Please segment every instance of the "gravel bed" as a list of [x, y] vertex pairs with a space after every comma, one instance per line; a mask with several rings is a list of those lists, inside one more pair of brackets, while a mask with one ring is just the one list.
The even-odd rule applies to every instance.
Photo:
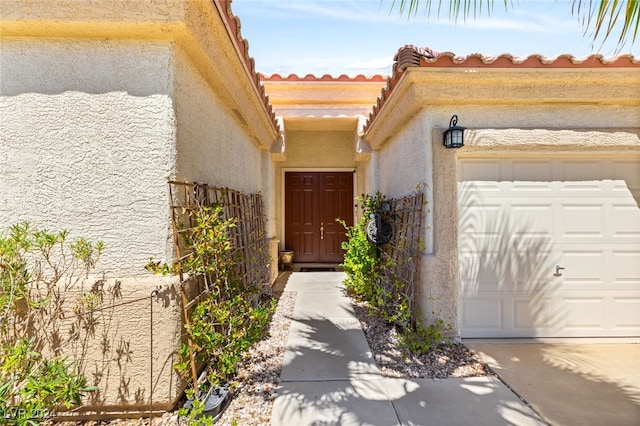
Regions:
[[403, 349], [397, 332], [394, 327], [384, 322], [379, 315], [371, 315], [371, 310], [366, 303], [352, 301], [355, 312], [360, 322], [381, 374], [385, 377], [394, 378], [428, 378], [439, 379], [457, 377], [468, 377], [494, 375], [492, 371], [477, 356], [461, 343], [442, 343], [434, 347], [426, 354], [417, 355]]
[[275, 391], [278, 385], [292, 316], [297, 293], [284, 291], [280, 296], [276, 310], [269, 328], [269, 337], [255, 345], [250, 351], [249, 356], [238, 369], [237, 379], [240, 384], [233, 399], [216, 424], [225, 425], [248, 425], [270, 425], [272, 408], [275, 395]]
[[[216, 425], [236, 425], [249, 426], [270, 424], [273, 403], [282, 365], [287, 339], [296, 297], [296, 292], [281, 292], [269, 330], [269, 337], [255, 345], [238, 369], [238, 385], [233, 391], [233, 398]], [[493, 375], [490, 369], [474, 354], [461, 343], [440, 344], [425, 355], [414, 355], [402, 349], [395, 329], [387, 324], [378, 316], [372, 315], [366, 304], [352, 301], [356, 315], [359, 319], [377, 364], [383, 376], [391, 378], [428, 378], [439, 379], [451, 377], [467, 377]], [[117, 420], [94, 422], [69, 422], [61, 424], [68, 426], [74, 425], [95, 426], [109, 425], [113, 426], [150, 425], [149, 418], [133, 420]], [[171, 412], [153, 419], [152, 424], [156, 426], [179, 426], [177, 412]]]

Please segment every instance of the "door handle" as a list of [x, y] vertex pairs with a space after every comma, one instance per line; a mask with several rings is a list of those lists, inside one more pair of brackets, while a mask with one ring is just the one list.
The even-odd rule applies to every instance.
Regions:
[[320, 236], [322, 241], [324, 238], [324, 230], [323, 223], [321, 223], [320, 232]]
[[565, 269], [565, 268], [558, 265], [557, 264], [555, 268], [556, 270], [556, 271], [554, 275], [555, 276], [557, 277], [562, 276], [562, 272], [561, 274], [560, 271]]

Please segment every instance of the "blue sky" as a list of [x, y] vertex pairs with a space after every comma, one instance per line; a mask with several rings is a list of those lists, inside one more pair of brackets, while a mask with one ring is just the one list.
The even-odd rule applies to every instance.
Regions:
[[[456, 23], [448, 18], [448, 5], [439, 15], [434, 11], [428, 17], [422, 9], [413, 17], [401, 16], [397, 8], [391, 11], [392, 0], [233, 0], [232, 10], [241, 20], [243, 37], [249, 40], [249, 51], [256, 61], [256, 70], [266, 74], [330, 75], [390, 74], [394, 53], [407, 43], [440, 51], [448, 51], [464, 57], [472, 52], [494, 57], [507, 52], [519, 57], [535, 54], [551, 57], [566, 53], [581, 57], [600, 52], [607, 57], [616, 56], [617, 35], [605, 44], [594, 44], [584, 33], [577, 17], [571, 15], [571, 0], [509, 0], [510, 8], [505, 12], [502, 0], [495, 0], [494, 12], [476, 19], [460, 20]], [[640, 41], [632, 45], [628, 42], [617, 54], [629, 53], [640, 57]], [[439, 0], [431, 0], [436, 8]], [[421, 0], [423, 6], [428, 0]]]

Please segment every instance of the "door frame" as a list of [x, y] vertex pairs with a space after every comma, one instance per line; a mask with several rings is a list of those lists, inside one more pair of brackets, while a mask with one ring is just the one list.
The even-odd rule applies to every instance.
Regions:
[[[358, 175], [356, 167], [329, 167], [325, 168], [309, 167], [282, 167], [280, 175], [280, 193], [282, 194], [280, 202], [281, 221], [279, 226], [281, 238], [278, 246], [279, 250], [283, 250], [286, 236], [285, 233], [285, 223], [286, 219], [285, 214], [285, 174], [288, 172], [315, 172], [319, 173], [328, 172], [353, 172], [353, 187], [354, 201], [357, 194]], [[356, 222], [356, 214], [355, 207], [352, 211], [354, 225]]]

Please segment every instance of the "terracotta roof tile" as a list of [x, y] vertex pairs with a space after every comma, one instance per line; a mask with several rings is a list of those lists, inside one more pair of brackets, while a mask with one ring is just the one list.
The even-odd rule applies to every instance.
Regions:
[[606, 58], [599, 54], [595, 54], [582, 58], [577, 58], [569, 54], [565, 54], [550, 58], [536, 54], [520, 58], [507, 53], [496, 57], [486, 56], [476, 53], [464, 57], [458, 56], [450, 52], [436, 52], [429, 48], [422, 48], [411, 45], [405, 45], [399, 49], [394, 58], [395, 62], [393, 66], [392, 75], [387, 79], [387, 83], [373, 108], [364, 127], [364, 132], [366, 133], [400, 80], [405, 71], [410, 67], [434, 67], [485, 68], [613, 68], [640, 67], [640, 59], [628, 54], [618, 56], [611, 58]]
[[578, 58], [569, 54], [565, 54], [554, 57], [546, 57], [536, 54], [525, 57], [515, 57], [509, 54], [505, 54], [495, 57], [486, 56], [476, 53], [463, 57], [457, 56], [450, 52], [444, 52], [435, 56], [421, 56], [418, 66], [425, 67], [468, 67], [503, 68], [587, 68], [610, 67], [631, 67], [640, 66], [640, 61], [631, 55], [622, 55], [612, 58], [606, 58], [599, 54], [592, 55], [582, 58]]
[[319, 77], [312, 74], [308, 74], [303, 77], [301, 77], [296, 74], [290, 74], [286, 77], [276, 73], [271, 75], [260, 74], [262, 81], [281, 82], [290, 82], [309, 81], [324, 82], [328, 81], [333, 82], [385, 82], [386, 78], [381, 75], [376, 75], [366, 76], [362, 74], [359, 74], [355, 76], [349, 76], [345, 74], [338, 76], [334, 76], [327, 74], [325, 74]]
[[232, 0], [215, 0], [219, 6], [218, 10], [222, 11], [221, 15], [225, 22], [242, 61], [243, 61], [250, 78], [255, 89], [276, 132], [280, 133], [281, 129], [276, 119], [275, 113], [263, 86], [260, 79], [260, 75], [255, 71], [255, 61], [249, 54], [249, 42], [241, 36], [241, 26], [240, 19], [234, 15], [231, 9], [231, 4]]

